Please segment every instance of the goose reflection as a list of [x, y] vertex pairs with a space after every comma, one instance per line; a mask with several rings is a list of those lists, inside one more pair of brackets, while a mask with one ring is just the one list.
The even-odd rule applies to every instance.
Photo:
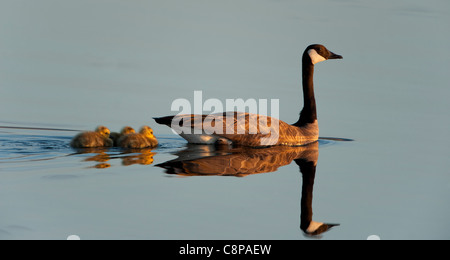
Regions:
[[340, 224], [332, 224], [314, 221], [312, 217], [313, 213], [312, 206], [314, 181], [319, 152], [318, 149], [319, 143], [316, 142], [306, 146], [296, 147], [274, 147], [257, 149], [244, 147], [234, 148], [220, 148], [206, 145], [202, 146], [198, 145], [189, 147], [185, 150], [177, 153], [178, 158], [161, 164], [155, 165], [165, 169], [166, 173], [181, 176], [231, 176], [242, 177], [253, 174], [266, 173], [275, 171], [280, 167], [291, 164], [293, 160], [299, 167], [302, 177], [302, 188], [300, 222], [300, 228], [306, 236], [315, 237]]
[[317, 222], [312, 219], [313, 213], [312, 207], [313, 193], [314, 182], [315, 178], [318, 155], [318, 151], [315, 158], [298, 158], [294, 160], [299, 167], [300, 171], [302, 174], [302, 185], [301, 208], [300, 227], [303, 232], [308, 236], [315, 237], [327, 231], [335, 226], [339, 226], [339, 224], [335, 224], [327, 223]]

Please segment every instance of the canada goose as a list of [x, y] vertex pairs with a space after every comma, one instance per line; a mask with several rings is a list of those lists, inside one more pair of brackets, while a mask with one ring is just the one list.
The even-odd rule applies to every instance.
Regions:
[[135, 131], [132, 127], [128, 126], [125, 126], [121, 131], [120, 133], [115, 132], [111, 132], [110, 137], [113, 141], [114, 142], [113, 146], [118, 146], [118, 141], [120, 138], [121, 137], [125, 135], [135, 133]]
[[105, 147], [109, 147], [113, 146], [113, 140], [109, 138], [110, 132], [110, 131], [107, 127], [103, 126], [100, 126], [96, 128], [95, 132], [90, 131], [81, 133], [74, 137], [70, 144], [73, 148], [86, 148]]
[[[155, 118], [156, 123], [166, 125], [172, 128], [190, 143], [203, 144], [225, 143], [239, 145], [255, 147], [279, 145], [294, 146], [298, 146], [303, 145], [317, 141], [319, 136], [319, 129], [317, 119], [313, 80], [314, 68], [315, 64], [330, 59], [342, 59], [343, 57], [332, 52], [322, 45], [315, 44], [307, 47], [303, 54], [302, 62], [304, 106], [300, 114], [299, 120], [292, 125], [286, 123], [278, 119], [266, 116], [248, 113], [238, 112], [228, 112], [209, 115], [198, 115], [188, 114]], [[255, 122], [260, 122], [256, 126]]]
[[134, 133], [122, 136], [118, 141], [119, 146], [123, 148], [132, 148], [130, 149], [137, 148], [142, 148], [155, 147], [159, 144], [156, 138], [153, 134], [153, 130], [148, 126], [143, 126], [140, 131], [139, 133]]

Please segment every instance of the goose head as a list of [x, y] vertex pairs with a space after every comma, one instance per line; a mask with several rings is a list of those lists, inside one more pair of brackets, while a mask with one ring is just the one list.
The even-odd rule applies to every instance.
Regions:
[[331, 59], [343, 59], [343, 57], [328, 50], [325, 46], [318, 44], [315, 44], [308, 46], [304, 53], [304, 59], [310, 59], [308, 60], [314, 65], [320, 62]]
[[104, 126], [98, 126], [95, 131], [101, 135], [107, 138], [109, 138], [110, 134], [110, 130], [106, 127]]

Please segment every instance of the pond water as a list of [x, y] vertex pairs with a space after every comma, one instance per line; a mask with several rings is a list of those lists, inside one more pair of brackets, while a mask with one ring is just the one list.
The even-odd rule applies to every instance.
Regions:
[[[153, 1], [86, 0], [63, 2], [57, 0], [27, 1], [4, 0], [0, 4], [0, 239], [66, 239], [70, 234], [86, 239], [364, 239], [372, 235], [385, 239], [449, 239], [450, 162], [448, 158], [450, 143], [450, 92], [448, 74], [450, 59], [448, 25], [450, 21], [450, 2], [443, 0], [419, 1], [415, 0], [401, 1], [325, 0], [312, 2], [287, 0], [203, 1]], [[178, 97], [194, 101], [194, 91], [201, 90], [205, 99], [279, 99], [280, 119], [289, 123], [295, 122], [303, 104], [301, 88], [301, 53], [311, 43], [321, 43], [345, 58], [316, 64], [315, 86], [320, 132], [321, 139], [316, 146], [305, 150], [223, 151], [201, 146], [187, 146], [184, 140], [153, 121], [151, 117], [177, 114], [170, 106]], [[116, 131], [127, 124], [136, 127], [151, 125], [161, 144], [154, 150], [126, 151], [118, 149], [78, 151], [69, 147], [70, 140], [80, 130], [92, 130], [101, 123]], [[312, 219], [316, 223], [340, 224], [320, 234], [313, 234], [300, 227]], [[228, 171], [223, 166], [229, 160], [246, 166], [237, 173]]]

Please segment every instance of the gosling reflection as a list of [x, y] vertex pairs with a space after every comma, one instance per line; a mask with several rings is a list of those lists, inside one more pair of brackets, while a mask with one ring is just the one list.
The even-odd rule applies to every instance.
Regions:
[[106, 148], [101, 147], [97, 148], [78, 148], [76, 149], [76, 153], [72, 155], [85, 154], [95, 154], [82, 160], [85, 162], [98, 162], [95, 165], [90, 167], [91, 168], [103, 169], [111, 167], [111, 164], [107, 163], [111, 158], [109, 154], [105, 153], [109, 150]]
[[80, 149], [76, 149], [76, 153], [72, 155], [87, 154], [94, 154], [82, 160], [85, 162], [98, 162], [95, 165], [90, 167], [91, 168], [103, 169], [111, 167], [110, 160], [122, 160], [121, 164], [124, 166], [129, 166], [137, 164], [142, 165], [149, 165], [153, 164], [154, 159], [153, 158], [156, 153], [152, 152], [152, 148], [138, 149], [132, 149], [120, 150], [121, 152], [117, 154], [106, 148], [84, 148]]
[[120, 156], [122, 159], [122, 165], [127, 166], [133, 165], [135, 164], [146, 165], [152, 165], [154, 160], [153, 157], [156, 153], [152, 152], [152, 148], [146, 148], [144, 149], [131, 149], [127, 150]]
[[166, 173], [181, 176], [231, 176], [242, 177], [253, 174], [274, 172], [280, 167], [291, 164], [293, 160], [299, 167], [303, 179], [302, 188], [300, 222], [300, 228], [306, 236], [316, 237], [340, 224], [330, 224], [314, 221], [312, 206], [314, 182], [319, 151], [318, 150], [319, 142], [314, 143], [306, 146], [296, 147], [274, 147], [258, 149], [241, 147], [239, 148], [219, 148], [212, 146], [193, 146], [176, 154], [178, 158], [161, 164], [155, 165], [165, 169]]

